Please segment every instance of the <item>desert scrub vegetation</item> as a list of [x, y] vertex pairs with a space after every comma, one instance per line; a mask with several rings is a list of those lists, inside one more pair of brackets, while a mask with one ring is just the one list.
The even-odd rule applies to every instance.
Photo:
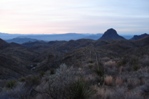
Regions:
[[78, 68], [68, 67], [64, 64], [63, 64], [56, 70], [55, 74], [51, 75], [49, 75], [49, 72], [47, 76], [46, 73], [44, 78], [43, 76], [43, 79], [40, 85], [37, 86], [36, 91], [42, 94], [40, 95], [44, 95], [39, 97], [44, 97], [45, 94], [46, 95], [52, 99], [90, 99], [94, 92], [90, 87], [89, 83], [84, 79], [84, 72], [81, 70], [76, 69]]
[[[16, 79], [16, 86], [11, 88], [7, 88], [7, 91], [3, 89], [0, 93], [0, 99], [54, 99], [147, 99], [149, 98], [147, 90], [149, 89], [148, 87], [149, 79], [149, 70], [148, 66], [143, 66], [137, 70], [133, 70], [133, 64], [139, 64], [140, 67], [143, 64], [142, 59], [138, 58], [137, 63], [135, 58], [132, 59], [132, 61], [130, 60], [132, 57], [128, 59], [126, 59], [126, 64], [121, 66], [125, 69], [119, 73], [118, 68], [120, 68], [117, 63], [123, 60], [120, 58], [114, 59], [108, 58], [105, 60], [98, 63], [98, 64], [94, 61], [88, 63], [93, 64], [92, 68], [88, 67], [88, 64], [83, 67], [71, 66], [67, 66], [66, 64], [62, 64], [56, 69], [52, 69], [47, 71], [45, 72], [39, 72], [39, 74], [35, 75], [31, 75], [24, 77], [21, 78], [17, 81]], [[111, 73], [110, 70], [114, 72], [115, 74]]]

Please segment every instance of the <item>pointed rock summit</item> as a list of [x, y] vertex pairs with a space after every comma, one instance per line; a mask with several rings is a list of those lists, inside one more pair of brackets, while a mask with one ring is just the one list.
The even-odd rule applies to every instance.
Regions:
[[121, 36], [119, 36], [116, 30], [112, 28], [109, 29], [104, 33], [100, 39], [101, 40], [124, 40], [126, 39]]

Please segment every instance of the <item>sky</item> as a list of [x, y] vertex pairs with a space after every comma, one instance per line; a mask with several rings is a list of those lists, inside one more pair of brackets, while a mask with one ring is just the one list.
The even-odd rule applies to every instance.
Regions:
[[116, 29], [117, 30], [119, 34], [136, 34], [149, 33], [149, 0], [0, 0], [0, 32], [11, 33], [32, 34], [63, 33], [104, 33], [107, 29], [112, 28]]

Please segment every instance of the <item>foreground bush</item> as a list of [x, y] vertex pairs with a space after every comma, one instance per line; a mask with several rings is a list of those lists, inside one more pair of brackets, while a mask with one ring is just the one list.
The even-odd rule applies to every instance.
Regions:
[[[57, 69], [55, 74], [53, 75], [47, 75], [47, 77], [45, 78], [47, 81], [47, 82], [38, 86], [37, 91], [43, 94], [45, 93], [52, 99], [90, 99], [91, 95], [92, 97], [93, 92], [90, 88], [86, 81], [83, 78], [83, 72], [78, 70], [79, 69], [76, 69], [72, 67], [68, 68], [64, 63], [63, 65], [61, 65], [59, 69]], [[43, 87], [43, 85], [46, 85], [46, 87]]]

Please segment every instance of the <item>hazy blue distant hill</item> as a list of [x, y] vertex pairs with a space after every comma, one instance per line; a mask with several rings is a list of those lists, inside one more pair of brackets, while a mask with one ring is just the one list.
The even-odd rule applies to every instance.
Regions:
[[132, 35], [127, 35], [129, 34], [125, 35], [120, 35], [126, 39], [130, 39], [134, 36]]
[[97, 33], [99, 34], [92, 34], [85, 38], [88, 39], [97, 40], [103, 35], [101, 34]]
[[83, 38], [91, 38], [89, 36], [92, 34], [83, 34], [73, 33], [59, 34], [26, 34], [28, 35], [24, 34], [14, 34], [0, 33], [0, 38], [5, 39], [3, 40], [7, 40], [10, 41], [8, 40], [13, 39], [13, 41], [15, 37], [15, 40], [19, 38], [27, 38], [41, 40], [47, 41], [62, 40], [67, 40], [65, 41], [71, 40], [75, 40]]
[[[58, 34], [12, 34], [4, 33], [0, 33], [0, 38], [1, 38], [9, 42], [21, 43], [25, 43], [29, 41], [41, 40], [46, 41], [53, 41], [57, 40], [61, 41], [63, 40], [67, 41], [71, 40], [86, 39], [98, 40], [103, 34], [99, 33], [98, 34], [94, 34], [84, 33], [85, 34], [81, 33], [83, 34], [79, 33], [74, 33]], [[123, 35], [123, 37], [126, 37], [124, 38], [129, 39], [133, 37], [130, 35]]]
[[37, 35], [39, 34], [35, 35], [29, 35], [19, 36], [22, 37], [34, 39], [48, 41], [62, 40], [67, 40], [65, 41], [71, 40], [75, 40], [87, 37], [90, 35], [88, 34], [82, 34], [72, 33], [69, 33], [65, 34], [49, 34]]
[[33, 42], [38, 41], [36, 39], [26, 38], [17, 38], [19, 37], [7, 40], [8, 43], [12, 43], [12, 42], [16, 43], [21, 44], [28, 42]]
[[0, 38], [1, 38], [5, 40], [6, 40], [10, 39], [15, 38], [21, 35], [22, 34], [14, 34], [2, 33], [0, 31]]

